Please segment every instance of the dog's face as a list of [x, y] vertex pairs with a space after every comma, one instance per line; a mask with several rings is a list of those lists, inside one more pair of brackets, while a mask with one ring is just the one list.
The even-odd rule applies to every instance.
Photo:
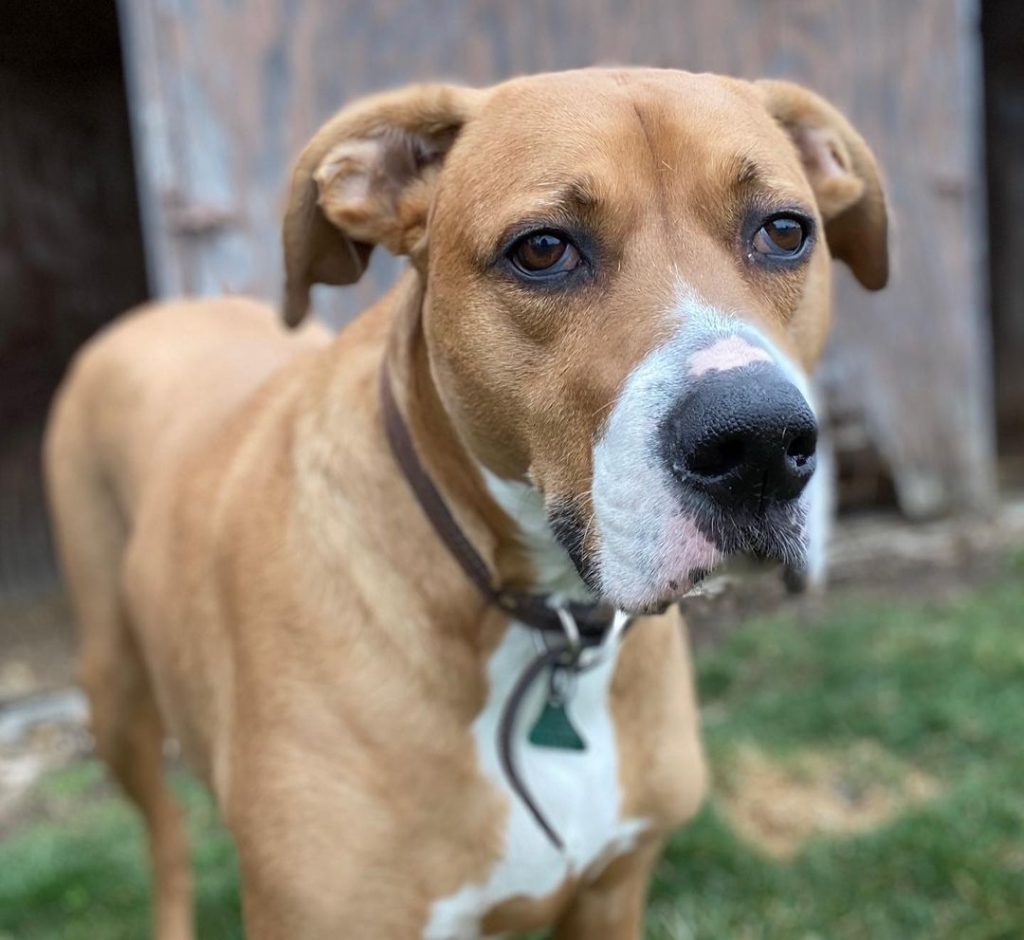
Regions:
[[[530, 76], [481, 92], [445, 88], [420, 89], [377, 101], [377, 116], [391, 108], [381, 127], [349, 126], [315, 153], [317, 194], [327, 245], [306, 254], [320, 258], [307, 280], [322, 279], [324, 265], [348, 265], [356, 273], [375, 242], [412, 255], [426, 282], [423, 329], [439, 394], [465, 444], [490, 475], [530, 481], [543, 495], [552, 526], [590, 587], [626, 610], [654, 609], [676, 598], [723, 558], [741, 552], [801, 566], [806, 548], [807, 484], [814, 470], [817, 427], [804, 376], [819, 356], [829, 324], [830, 247], [869, 288], [881, 287], [886, 277], [885, 208], [873, 160], [860, 138], [830, 106], [797, 86], [666, 71], [593, 71]], [[290, 263], [292, 298], [308, 289]]]

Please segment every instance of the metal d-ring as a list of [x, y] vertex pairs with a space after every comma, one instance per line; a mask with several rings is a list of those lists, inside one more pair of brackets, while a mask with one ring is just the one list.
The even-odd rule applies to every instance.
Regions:
[[614, 614], [611, 623], [605, 632], [598, 645], [581, 651], [578, 658], [577, 667], [579, 671], [592, 668], [601, 662], [612, 652], [617, 648], [622, 636], [632, 620], [633, 616], [617, 608]]
[[616, 609], [611, 622], [596, 645], [584, 647], [578, 625], [572, 614], [566, 607], [558, 606], [555, 610], [566, 638], [566, 660], [563, 664], [578, 672], [595, 666], [616, 648], [623, 634], [632, 620], [632, 616], [621, 610]]
[[566, 650], [574, 660], [581, 647], [581, 635], [577, 624], [571, 612], [565, 606], [556, 606], [555, 611], [561, 624], [566, 637], [567, 643]]

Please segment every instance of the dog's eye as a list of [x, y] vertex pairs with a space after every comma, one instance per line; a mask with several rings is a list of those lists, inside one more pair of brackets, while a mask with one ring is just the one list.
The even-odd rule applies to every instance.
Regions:
[[523, 236], [511, 248], [508, 256], [512, 263], [520, 272], [532, 276], [547, 276], [570, 271], [576, 268], [580, 262], [580, 253], [568, 238], [556, 232], [550, 231], [539, 231]]
[[780, 215], [766, 221], [755, 234], [753, 240], [754, 251], [763, 256], [779, 259], [793, 259], [800, 256], [807, 242], [809, 225], [805, 220], [793, 215]]

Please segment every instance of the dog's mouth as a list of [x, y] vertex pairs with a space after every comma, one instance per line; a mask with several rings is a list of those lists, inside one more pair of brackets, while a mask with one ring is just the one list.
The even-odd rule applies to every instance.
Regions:
[[808, 556], [807, 511], [804, 501], [795, 500], [787, 504], [774, 504], [755, 511], [725, 513], [711, 505], [691, 506], [668, 519], [654, 538], [630, 539], [630, 543], [650, 546], [650, 550], [633, 559], [613, 558], [605, 546], [586, 544], [588, 527], [583, 513], [572, 503], [562, 503], [548, 516], [557, 539], [568, 553], [584, 583], [594, 596], [632, 614], [658, 614], [674, 603], [701, 590], [702, 585], [726, 563], [738, 562], [777, 566], [797, 575], [806, 569]]

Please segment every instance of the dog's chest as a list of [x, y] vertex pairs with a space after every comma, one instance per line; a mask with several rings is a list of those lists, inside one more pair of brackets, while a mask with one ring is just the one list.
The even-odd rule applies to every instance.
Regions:
[[481, 768], [488, 781], [505, 795], [509, 806], [502, 853], [491, 870], [448, 897], [434, 902], [424, 940], [469, 940], [480, 936], [480, 924], [486, 912], [512, 898], [543, 898], [555, 892], [567, 877], [579, 875], [629, 849], [644, 826], [642, 819], [622, 819], [618, 759], [609, 692], [614, 666], [613, 657], [574, 679], [566, 707], [568, 717], [585, 744], [583, 751], [536, 745], [527, 740], [548, 700], [548, 677], [539, 678], [525, 698], [515, 726], [513, 755], [535, 802], [565, 843], [561, 852], [548, 839], [507, 780], [498, 758], [498, 727], [508, 695], [527, 664], [538, 654], [537, 637], [527, 628], [513, 623], [489, 662], [489, 697], [473, 728]]

